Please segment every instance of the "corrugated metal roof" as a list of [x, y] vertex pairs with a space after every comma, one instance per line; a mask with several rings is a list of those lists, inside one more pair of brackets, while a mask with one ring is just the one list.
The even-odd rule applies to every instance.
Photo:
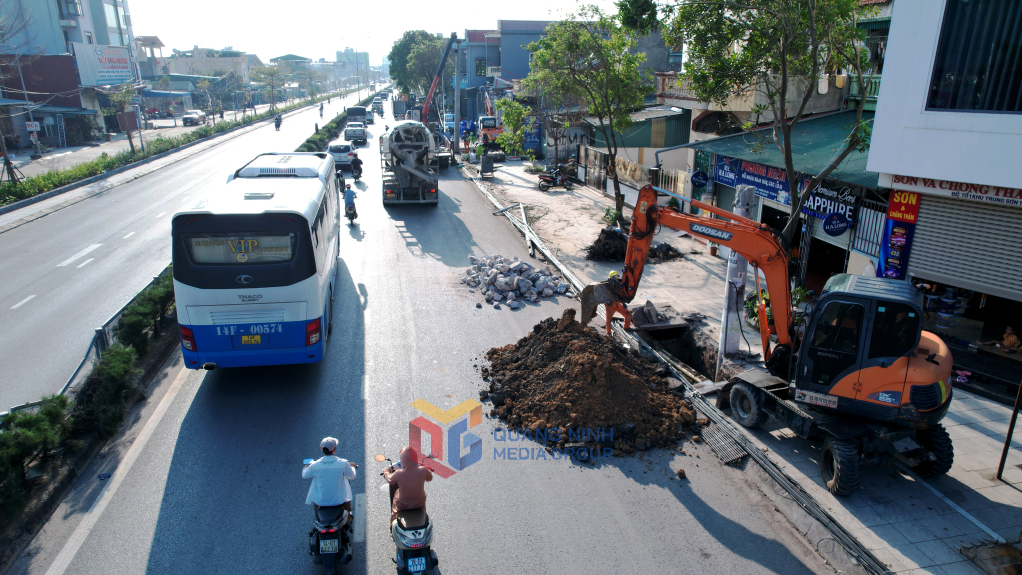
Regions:
[[[793, 163], [795, 170], [801, 173], [813, 175], [817, 174], [843, 149], [844, 141], [855, 119], [855, 111], [845, 111], [802, 120], [792, 134]], [[742, 133], [691, 144], [689, 147], [726, 156], [750, 161], [773, 167], [784, 168], [783, 155], [771, 141], [762, 142], [759, 137], [769, 137], [768, 128], [749, 133]], [[853, 151], [845, 159], [827, 178], [855, 186], [877, 188], [879, 174], [865, 170], [868, 152]], [[873, 112], [863, 112], [863, 119], [873, 120]]]
[[488, 33], [495, 33], [497, 30], [466, 30], [466, 36], [468, 42], [485, 42], [486, 38], [485, 35]]

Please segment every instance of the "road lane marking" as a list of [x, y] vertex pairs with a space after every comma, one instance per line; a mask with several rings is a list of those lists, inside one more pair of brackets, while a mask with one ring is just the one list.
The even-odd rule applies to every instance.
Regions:
[[80, 268], [79, 269], [85, 266], [95, 259], [96, 258], [90, 258], [79, 265], [75, 267], [78, 268]]
[[63, 575], [91, 532], [140, 454], [160, 423], [190, 372], [182, 366], [178, 375], [138, 436], [134, 441], [120, 464], [116, 467], [110, 480], [105, 483], [98, 496], [45, 574], [46, 575]]
[[127, 239], [131, 237], [131, 236], [135, 234], [135, 232], [130, 232], [132, 233], [129, 233], [121, 239]]
[[162, 212], [155, 217], [158, 219], [164, 215], [166, 214], [166, 212]]
[[70, 264], [76, 260], [86, 255], [101, 246], [103, 244], [94, 244], [65, 260], [57, 265], [57, 267], [64, 267]]
[[11, 307], [10, 309], [16, 309], [20, 307], [24, 304], [33, 299], [37, 295], [33, 294]]
[[353, 526], [354, 532], [352, 536], [353, 542], [357, 543], [361, 543], [365, 542], [366, 524], [365, 493], [357, 493], [353, 505]]

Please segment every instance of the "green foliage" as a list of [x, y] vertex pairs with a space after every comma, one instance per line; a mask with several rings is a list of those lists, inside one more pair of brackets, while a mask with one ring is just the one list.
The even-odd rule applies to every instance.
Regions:
[[617, 220], [620, 216], [620, 212], [608, 206], [605, 210], [605, 215], [604, 213], [603, 219], [609, 222], [613, 222]]
[[800, 286], [793, 289], [791, 294], [792, 300], [792, 305], [796, 307], [806, 302], [809, 298], [807, 289]]
[[118, 340], [124, 344], [131, 347], [141, 356], [147, 355], [148, 351], [149, 333], [150, 329], [154, 330], [165, 320], [167, 308], [174, 298], [172, 273], [163, 273], [148, 289], [137, 295], [124, 311], [121, 317], [115, 334]]
[[[859, 0], [723, 0], [711, 2], [688, 2], [664, 5], [664, 40], [669, 44], [685, 44], [688, 56], [683, 77], [689, 89], [702, 100], [719, 104], [724, 108], [736, 97], [757, 97], [767, 103], [756, 106], [751, 124], [771, 123], [771, 129], [753, 133], [750, 138], [753, 149], [773, 144], [782, 153], [789, 181], [797, 181], [790, 139], [824, 75], [840, 69], [850, 70], [864, 86], [864, 71], [870, 67], [868, 52], [864, 47], [865, 31], [858, 27], [858, 19], [876, 14], [876, 6], [860, 6]], [[845, 146], [811, 182], [807, 189], [812, 190], [853, 151], [865, 152], [869, 145], [869, 122], [861, 120], [865, 98], [859, 101], [855, 123], [850, 127]], [[800, 224], [801, 208], [810, 194], [802, 194], [798, 201], [792, 201], [790, 218], [783, 233], [790, 242]], [[641, 14], [642, 0], [623, 0], [635, 14]]]
[[66, 396], [52, 395], [43, 398], [37, 410], [25, 410], [13, 413], [5, 417], [0, 425], [0, 519], [5, 520], [14, 516], [21, 508], [24, 502], [23, 491], [26, 486], [25, 481], [27, 466], [37, 455], [41, 455], [44, 461], [48, 457], [48, 453], [59, 445], [69, 431], [68, 409], [69, 401]]
[[524, 139], [526, 134], [532, 127], [533, 120], [528, 117], [532, 114], [532, 109], [512, 99], [504, 98], [495, 102], [495, 107], [502, 112], [503, 132], [496, 137], [496, 141], [508, 155], [521, 156], [524, 152]]
[[141, 373], [134, 366], [137, 355], [133, 348], [117, 344], [106, 350], [77, 395], [73, 413], [73, 433], [82, 436], [96, 433], [102, 437], [108, 437], [114, 434], [125, 416], [129, 402], [135, 399], [139, 391], [134, 381]]
[[[402, 37], [394, 43], [388, 57], [390, 64], [390, 75], [400, 90], [405, 93], [414, 92], [417, 88], [417, 82], [408, 68], [409, 59], [414, 48], [419, 45], [431, 43], [436, 36], [423, 30], [414, 30], [412, 31], [405, 31]], [[433, 72], [435, 73], [436, 65], [434, 65]]]
[[680, 203], [678, 202], [677, 198], [673, 197], [672, 197], [667, 201], [667, 206], [677, 210], [681, 209]]
[[[296, 152], [318, 152], [326, 150], [327, 145], [332, 141], [338, 138], [341, 134], [347, 121], [347, 114], [343, 113], [327, 123], [295, 149]], [[360, 101], [357, 105], [362, 106], [367, 106], [381, 92], [377, 92]]]
[[270, 109], [274, 110], [280, 98], [279, 90], [283, 88], [287, 81], [291, 71], [287, 65], [282, 63], [277, 65], [255, 67], [249, 71], [251, 81], [261, 88], [269, 97], [271, 106]]
[[[262, 112], [258, 114], [248, 114], [236, 120], [227, 120], [201, 126], [183, 134], [171, 137], [158, 136], [146, 142], [146, 152], [126, 150], [111, 156], [104, 153], [98, 158], [63, 169], [48, 172], [19, 181], [16, 185], [5, 181], [0, 184], [0, 206], [22, 200], [150, 157], [171, 150], [198, 140], [266, 119], [285, 112], [307, 105], [307, 102]], [[326, 99], [324, 95], [315, 101]]]
[[[435, 76], [448, 41], [448, 39], [432, 35], [418, 41], [411, 49], [405, 69], [405, 77], [407, 82], [425, 96], [429, 89]], [[454, 76], [454, 59], [449, 57], [445, 64], [444, 73], [448, 79]], [[442, 90], [446, 89], [446, 86], [437, 86]]]
[[659, 28], [660, 24], [657, 17], [657, 6], [654, 0], [621, 0], [614, 3], [618, 8], [618, 13], [622, 26], [628, 29], [644, 35], [649, 33]]
[[[103, 111], [107, 115], [114, 115], [129, 110], [133, 103], [136, 91], [132, 83], [129, 81], [122, 85], [117, 92], [108, 96], [108, 99], [111, 105], [109, 109]], [[132, 154], [136, 153], [132, 134], [132, 130], [127, 130], [126, 133], [128, 137], [129, 144]]]

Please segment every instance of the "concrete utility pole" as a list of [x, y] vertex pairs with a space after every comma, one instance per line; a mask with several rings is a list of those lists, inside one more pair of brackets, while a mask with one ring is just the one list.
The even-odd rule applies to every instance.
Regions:
[[[739, 352], [742, 336], [742, 325], [739, 313], [745, 301], [745, 287], [748, 264], [747, 260], [732, 250], [728, 260], [728, 266], [725, 287], [726, 291], [723, 312], [716, 370], [715, 381], [719, 381], [724, 357]], [[743, 185], [738, 187], [733, 207], [733, 214], [748, 218], [752, 218], [752, 206], [754, 198], [754, 190], [752, 186]]]
[[460, 63], [461, 59], [460, 48], [460, 42], [457, 42], [455, 48], [455, 75], [454, 82], [455, 86], [454, 91], [454, 123], [453, 146], [452, 153], [454, 157], [458, 157], [461, 119], [460, 112]]

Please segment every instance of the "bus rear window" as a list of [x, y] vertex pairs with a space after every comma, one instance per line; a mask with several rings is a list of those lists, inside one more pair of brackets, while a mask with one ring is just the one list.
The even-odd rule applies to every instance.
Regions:
[[185, 240], [193, 263], [203, 265], [247, 265], [269, 263], [287, 263], [293, 258], [297, 242], [296, 233], [280, 234], [254, 234], [203, 234], [186, 236]]

